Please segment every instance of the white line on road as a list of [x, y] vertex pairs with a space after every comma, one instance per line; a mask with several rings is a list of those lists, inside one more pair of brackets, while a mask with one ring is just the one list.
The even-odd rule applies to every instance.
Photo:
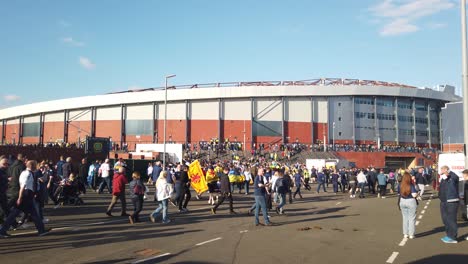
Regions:
[[421, 215], [417, 218], [421, 220], [423, 216], [424, 215]]
[[205, 244], [219, 240], [223, 239], [220, 237], [206, 241], [196, 244], [196, 246], [200, 246]]
[[244, 231], [240, 231], [240, 233], [247, 233], [249, 231], [247, 230], [242, 230]]
[[400, 246], [405, 246], [405, 245], [408, 240], [408, 238], [403, 238], [399, 245]]
[[415, 225], [418, 226], [420, 222], [421, 221], [416, 221]]
[[425, 214], [425, 210], [423, 210], [422, 209], [421, 214]]
[[397, 257], [399, 253], [397, 252], [393, 252], [391, 256], [390, 256], [386, 262], [387, 263], [393, 263]]
[[335, 205], [338, 205], [342, 203], [343, 202], [339, 202]]
[[428, 208], [427, 204], [424, 208], [425, 209], [427, 209]]
[[156, 259], [162, 257], [170, 255], [170, 253], [166, 253], [164, 254], [158, 255], [150, 258], [138, 260], [138, 261], [133, 262], [133, 264], [142, 263], [147, 261]]

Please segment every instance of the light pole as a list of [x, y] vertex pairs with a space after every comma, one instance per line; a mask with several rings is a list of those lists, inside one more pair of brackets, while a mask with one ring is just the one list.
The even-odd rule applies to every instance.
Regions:
[[464, 144], [465, 164], [465, 168], [468, 168], [468, 156], [466, 150], [468, 143], [468, 71], [467, 52], [468, 54], [467, 47], [467, 34], [466, 29], [467, 31], [466, 10], [466, 0], [461, 0], [461, 19], [462, 27], [461, 25], [462, 33], [462, 79], [463, 87], [462, 91], [463, 99], [463, 108], [464, 138]]
[[163, 170], [165, 170], [166, 166], [166, 135], [167, 117], [167, 87], [168, 79], [171, 78], [175, 77], [176, 75], [172, 74], [174, 75], [169, 75], [165, 77], [165, 98], [164, 109], [165, 107], [164, 114], [164, 128], [163, 137], [164, 135], [163, 146], [164, 150], [163, 157]]
[[333, 127], [332, 131], [333, 135], [333, 151], [335, 151], [335, 122], [333, 122]]

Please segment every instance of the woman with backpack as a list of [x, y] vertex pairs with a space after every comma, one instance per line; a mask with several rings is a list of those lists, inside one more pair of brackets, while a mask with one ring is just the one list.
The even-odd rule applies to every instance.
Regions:
[[145, 187], [143, 183], [140, 178], [141, 178], [141, 176], [139, 172], [133, 172], [132, 176], [132, 180], [129, 185], [129, 189], [131, 193], [130, 195], [132, 203], [134, 207], [133, 215], [132, 213], [129, 217], [129, 218], [130, 223], [133, 224], [135, 222], [140, 222], [139, 217], [139, 213], [142, 211], [143, 207], [143, 203], [145, 191]]

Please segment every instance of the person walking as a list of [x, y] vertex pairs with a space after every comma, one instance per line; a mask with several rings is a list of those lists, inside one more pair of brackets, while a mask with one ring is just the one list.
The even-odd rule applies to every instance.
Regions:
[[97, 191], [98, 194], [101, 194], [104, 189], [105, 185], [108, 189], [109, 193], [112, 193], [112, 186], [111, 181], [110, 170], [109, 159], [106, 159], [104, 163], [99, 167], [99, 175], [102, 179], [102, 181]]
[[159, 176], [156, 182], [156, 197], [160, 205], [150, 214], [150, 218], [151, 222], [155, 223], [157, 216], [162, 212], [162, 223], [167, 224], [172, 221], [168, 218], [168, 203], [171, 196], [173, 192], [173, 186], [167, 182], [167, 174], [168, 174], [166, 170], [159, 172]]
[[259, 168], [257, 172], [258, 175], [255, 177], [254, 182], [254, 187], [255, 209], [255, 225], [258, 226], [260, 225], [259, 218], [259, 212], [261, 208], [263, 216], [264, 218], [264, 225], [266, 226], [270, 226], [271, 224], [269, 220], [267, 210], [266, 201], [265, 197], [266, 191], [265, 187], [266, 187], [264, 176], [263, 177], [264, 172], [263, 168]]
[[5, 238], [12, 236], [7, 233], [11, 225], [12, 226], [15, 222], [17, 217], [22, 211], [26, 215], [30, 215], [38, 231], [38, 235], [41, 236], [48, 234], [50, 231], [45, 229], [44, 224], [36, 209], [34, 207], [34, 197], [37, 184], [34, 180], [33, 174], [37, 167], [37, 162], [33, 160], [29, 160], [26, 165], [26, 170], [20, 173], [19, 180], [19, 190], [17, 196], [16, 194], [17, 199], [14, 206], [10, 210], [9, 214], [4, 224], [0, 229], [0, 237]]
[[124, 167], [120, 167], [118, 173], [114, 174], [112, 193], [112, 200], [106, 212], [107, 216], [112, 216], [112, 214], [111, 213], [114, 207], [118, 200], [122, 201], [121, 202], [121, 216], [129, 216], [126, 212], [126, 202], [125, 189], [125, 185], [128, 184], [128, 181], [124, 173], [125, 173], [125, 169]]
[[357, 178], [358, 186], [360, 193], [359, 198], [365, 198], [364, 193], [365, 192], [364, 189], [366, 185], [367, 181], [366, 175], [364, 174], [364, 170], [362, 170], [358, 173]]
[[[182, 213], [188, 212], [187, 206], [191, 198], [190, 186], [191, 182], [189, 177], [188, 174], [188, 168], [187, 164], [182, 166], [182, 171], [180, 172], [181, 178], [180, 182], [181, 186], [181, 190], [178, 199], [177, 203], [178, 203], [179, 212]], [[170, 184], [169, 181], [168, 184]]]
[[334, 194], [337, 194], [338, 190], [339, 178], [339, 176], [335, 170], [333, 170], [331, 174], [331, 181], [333, 186], [333, 190]]
[[320, 187], [323, 187], [323, 191], [326, 192], [327, 192], [325, 186], [325, 179], [326, 181], [325, 174], [323, 172], [319, 172], [317, 175], [317, 184], [318, 182], [317, 191], [315, 192], [319, 193], [320, 191]]
[[236, 214], [234, 210], [233, 209], [233, 200], [230, 185], [228, 173], [229, 173], [229, 169], [226, 165], [223, 169], [223, 172], [219, 173], [218, 176], [220, 180], [220, 188], [221, 196], [219, 200], [214, 206], [211, 210], [212, 214], [216, 214], [216, 211], [219, 206], [223, 203], [225, 199], [229, 199], [229, 206], [230, 214]]
[[460, 198], [463, 197], [463, 193], [459, 193], [459, 179], [457, 175], [453, 172], [452, 172], [448, 166], [445, 165], [441, 167], [441, 174], [439, 190], [440, 207], [440, 211], [442, 220], [445, 227], [446, 236], [441, 239], [443, 243], [457, 243], [458, 228], [457, 221], [457, 213], [459, 205]]
[[386, 198], [386, 195], [387, 179], [386, 175], [385, 175], [383, 170], [380, 170], [380, 172], [377, 176], [377, 180], [379, 187], [379, 191], [378, 198], [382, 198], [382, 199]]
[[284, 176], [284, 175], [283, 171], [278, 171], [278, 177], [275, 182], [275, 190], [278, 196], [279, 200], [279, 204], [276, 208], [276, 213], [279, 214], [284, 214], [284, 206], [286, 203], [286, 197], [288, 185], [286, 181], [285, 182], [285, 177], [290, 177], [288, 176]]
[[303, 199], [301, 192], [301, 185], [303, 184], [305, 185], [304, 179], [301, 174], [298, 170], [295, 170], [294, 173], [294, 184], [296, 188], [295, 192], [294, 193], [293, 198], [296, 199], [296, 195], [299, 195], [300, 198]]
[[1, 158], [0, 161], [0, 225], [4, 223], [4, 218], [8, 216], [9, 212], [7, 195], [8, 185], [8, 179], [7, 170], [9, 165], [8, 160], [7, 158]]
[[413, 239], [415, 234], [415, 224], [417, 207], [417, 203], [416, 199], [418, 195], [418, 193], [414, 185], [411, 181], [411, 176], [407, 171], [403, 175], [401, 183], [397, 188], [399, 196], [399, 207], [401, 211], [402, 215], [403, 225], [403, 232], [404, 238], [408, 238]]
[[130, 195], [131, 199], [134, 209], [133, 213], [129, 216], [129, 220], [131, 224], [135, 223], [136, 222], [140, 222], [139, 217], [139, 213], [142, 211], [143, 207], [143, 203], [145, 191], [145, 187], [143, 183], [140, 178], [141, 178], [141, 176], [139, 172], [133, 172], [132, 175], [132, 180], [129, 185]]

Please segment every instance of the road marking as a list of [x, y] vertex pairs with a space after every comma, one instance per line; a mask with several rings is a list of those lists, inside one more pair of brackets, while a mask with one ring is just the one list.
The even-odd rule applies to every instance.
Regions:
[[423, 210], [422, 209], [421, 214], [425, 214], [425, 210]]
[[209, 243], [219, 240], [223, 239], [220, 237], [206, 241], [196, 244], [196, 246], [199, 246]]
[[147, 261], [156, 259], [162, 257], [170, 255], [170, 253], [166, 253], [164, 254], [158, 255], [150, 258], [138, 260], [138, 261], [133, 262], [133, 264], [142, 263]]
[[393, 263], [397, 257], [399, 253], [397, 252], [393, 252], [391, 256], [390, 256], [386, 262], [387, 263]]
[[247, 233], [249, 231], [247, 230], [242, 230], [244, 231], [240, 231], [240, 233]]
[[339, 202], [335, 205], [338, 205], [342, 203], [343, 202]]
[[408, 238], [403, 238], [399, 245], [400, 246], [405, 246], [405, 245], [408, 240]]
[[418, 226], [420, 222], [421, 221], [416, 221], [415, 225]]
[[421, 215], [417, 218], [421, 220], [423, 216], [424, 215]]
[[425, 209], [427, 209], [428, 208], [427, 204], [424, 208]]

